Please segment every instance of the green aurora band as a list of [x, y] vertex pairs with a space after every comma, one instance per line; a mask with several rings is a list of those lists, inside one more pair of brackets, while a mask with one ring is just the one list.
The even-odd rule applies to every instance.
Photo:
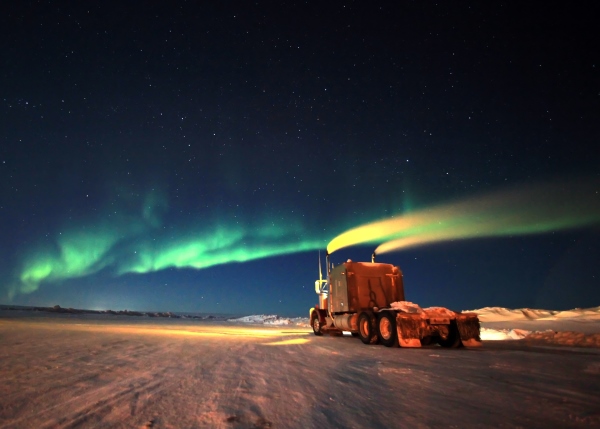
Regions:
[[[302, 223], [288, 218], [274, 219], [266, 215], [260, 224], [249, 222], [244, 224], [239, 218], [234, 222], [205, 220], [201, 225], [172, 228], [162, 220], [169, 211], [165, 197], [155, 193], [148, 196], [137, 205], [136, 213], [120, 216], [113, 214], [64, 228], [54, 241], [42, 243], [25, 255], [18, 271], [8, 287], [8, 298], [36, 291], [42, 283], [54, 283], [95, 274], [103, 270], [118, 276], [130, 273], [149, 273], [171, 268], [201, 269], [232, 262], [241, 262], [324, 248], [325, 243], [321, 228], [311, 230]], [[600, 224], [600, 184], [594, 180], [534, 185], [414, 211], [400, 216], [363, 225], [338, 235], [326, 247], [330, 253], [344, 247], [366, 243], [380, 244], [375, 253], [383, 253], [414, 246], [443, 241], [482, 237], [534, 234]], [[338, 227], [341, 218], [335, 218]]]
[[168, 237], [156, 228], [157, 220], [151, 216], [152, 222], [142, 219], [117, 222], [111, 227], [100, 227], [93, 232], [80, 228], [61, 234], [54, 247], [39, 248], [26, 257], [16, 282], [7, 291], [10, 300], [18, 293], [30, 293], [36, 291], [43, 282], [56, 282], [91, 275], [108, 268], [118, 275], [133, 273], [147, 273], [172, 268], [184, 268], [201, 269], [232, 262], [241, 262], [322, 248], [325, 242], [321, 239], [306, 239], [304, 229], [287, 222], [285, 227], [270, 226], [245, 229], [239, 226], [219, 227], [201, 230], [191, 230], [174, 237], [172, 233]]
[[237, 216], [234, 221], [227, 222], [227, 216], [222, 215], [217, 223], [206, 219], [193, 225], [175, 227], [164, 220], [168, 213], [168, 203], [164, 193], [152, 190], [143, 199], [126, 197], [120, 200], [120, 215], [113, 210], [98, 218], [89, 218], [79, 222], [70, 222], [51, 238], [47, 238], [25, 254], [21, 261], [20, 268], [7, 288], [7, 295], [10, 302], [16, 295], [36, 292], [42, 283], [56, 284], [66, 280], [92, 275], [104, 270], [117, 276], [132, 273], [144, 274], [171, 268], [201, 269], [232, 262], [241, 262], [323, 248], [326, 242], [324, 238], [315, 238], [318, 234], [310, 231], [301, 223], [293, 219], [264, 215], [259, 222], [244, 222]]

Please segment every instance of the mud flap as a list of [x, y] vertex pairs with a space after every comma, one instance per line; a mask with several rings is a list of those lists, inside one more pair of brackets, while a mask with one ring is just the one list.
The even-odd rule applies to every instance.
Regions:
[[456, 313], [456, 319], [457, 325], [460, 336], [461, 342], [464, 347], [478, 347], [482, 345], [480, 334], [480, 324], [476, 313]]
[[421, 347], [421, 342], [423, 327], [422, 328], [423, 320], [420, 316], [416, 314], [398, 313], [396, 319], [398, 338], [398, 343], [400, 347], [414, 348]]
[[407, 348], [413, 348], [422, 347], [421, 342], [419, 339], [404, 339], [399, 336], [398, 337], [398, 343], [400, 347]]
[[481, 340], [477, 340], [473, 338], [472, 338], [468, 340], [462, 340], [461, 338], [461, 342], [463, 346], [468, 348], [475, 347], [480, 347], [483, 345], [482, 344]]

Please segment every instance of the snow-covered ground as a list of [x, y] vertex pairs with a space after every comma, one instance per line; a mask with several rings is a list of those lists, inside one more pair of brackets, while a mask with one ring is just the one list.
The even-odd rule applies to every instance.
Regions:
[[[534, 309], [510, 309], [499, 307], [487, 307], [480, 309], [467, 311], [477, 313], [481, 323], [481, 337], [483, 341], [508, 340], [526, 340], [566, 345], [600, 347], [600, 307], [562, 311], [558, 311]], [[274, 315], [252, 315], [240, 318], [227, 320], [231, 322], [271, 325], [282, 325], [309, 326], [309, 318], [287, 318]]]
[[[41, 428], [192, 428], [371, 428], [394, 427], [436, 428], [555, 428], [600, 428], [600, 348], [556, 346], [557, 340], [529, 340], [539, 329], [518, 341], [484, 341], [483, 347], [472, 349], [446, 349], [435, 345], [414, 350], [369, 346], [350, 336], [314, 336], [305, 319], [287, 319], [274, 316], [255, 316], [232, 321], [153, 318], [122, 316], [52, 314], [28, 316], [14, 311], [0, 311], [0, 429]], [[482, 319], [491, 314], [495, 321], [482, 324], [505, 323], [509, 326], [488, 328], [498, 333], [510, 327], [516, 333], [522, 323], [537, 324], [556, 323], [585, 327], [585, 336], [598, 333], [597, 310], [573, 311], [578, 316], [563, 318], [544, 313], [545, 320], [522, 317], [512, 310], [481, 310]]]

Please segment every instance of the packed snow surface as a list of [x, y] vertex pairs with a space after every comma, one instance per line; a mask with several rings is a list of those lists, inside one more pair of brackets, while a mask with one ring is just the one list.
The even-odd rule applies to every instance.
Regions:
[[565, 334], [562, 329], [547, 331], [548, 322], [598, 333], [598, 320], [560, 318], [549, 321], [532, 320], [485, 323], [510, 324], [489, 329], [519, 337], [519, 323], [528, 323], [531, 334], [519, 341], [488, 341], [476, 349], [447, 349], [436, 345], [412, 350], [366, 345], [351, 336], [315, 336], [308, 326], [296, 326], [309, 320], [263, 315], [231, 320], [169, 318], [6, 311], [0, 312], [0, 429], [151, 428], [155, 429], [340, 428], [364, 429], [390, 427], [431, 428], [581, 428], [600, 427], [600, 348], [555, 346], [561, 341], [589, 337], [590, 333]]

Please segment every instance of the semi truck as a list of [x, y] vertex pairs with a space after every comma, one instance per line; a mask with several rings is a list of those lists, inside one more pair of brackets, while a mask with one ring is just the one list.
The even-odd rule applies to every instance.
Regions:
[[479, 320], [476, 313], [454, 311], [441, 307], [422, 308], [416, 304], [405, 300], [405, 296], [402, 272], [399, 267], [391, 264], [375, 262], [375, 252], [370, 262], [355, 262], [349, 260], [334, 267], [330, 266], [330, 254], [326, 253], [327, 279], [322, 278], [320, 256], [319, 260], [319, 279], [315, 283], [315, 290], [319, 297], [319, 303], [310, 309], [310, 324], [315, 335], [320, 336], [326, 333], [333, 335], [342, 335], [344, 331], [358, 337], [365, 344], [382, 344], [388, 347], [418, 347], [438, 344], [443, 347], [476, 347], [481, 345]]

